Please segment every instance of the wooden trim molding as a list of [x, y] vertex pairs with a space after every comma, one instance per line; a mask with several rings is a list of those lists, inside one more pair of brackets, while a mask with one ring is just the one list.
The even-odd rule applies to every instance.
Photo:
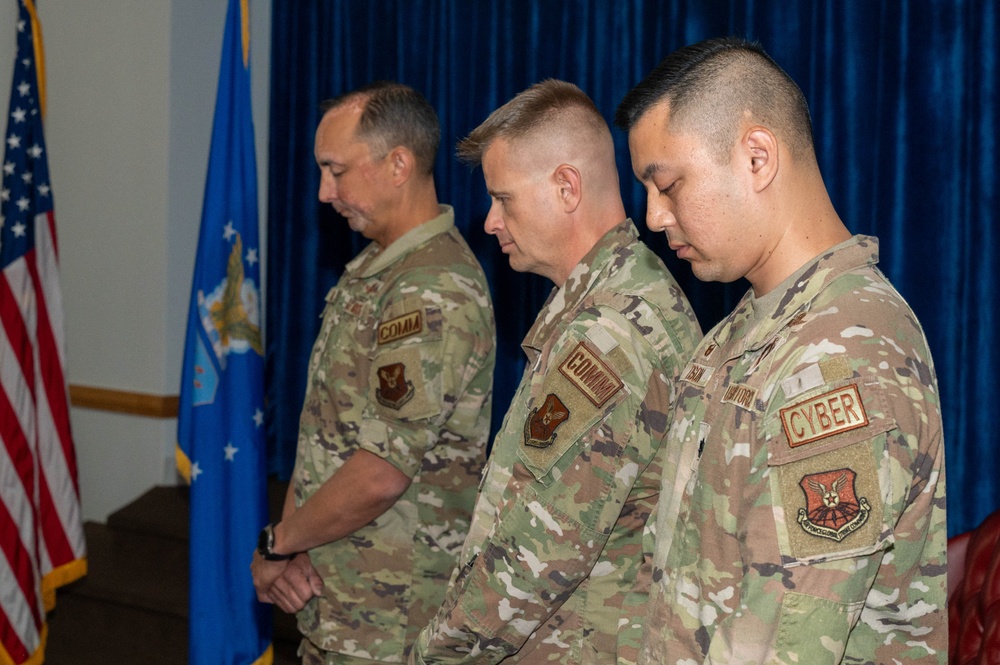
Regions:
[[69, 389], [70, 401], [73, 406], [84, 408], [158, 418], [174, 418], [178, 416], [179, 402], [179, 395], [158, 395], [85, 386], [70, 384]]

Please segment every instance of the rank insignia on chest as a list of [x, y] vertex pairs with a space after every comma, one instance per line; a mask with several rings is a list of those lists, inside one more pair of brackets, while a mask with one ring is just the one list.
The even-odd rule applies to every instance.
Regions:
[[379, 367], [377, 373], [379, 380], [379, 386], [376, 390], [376, 397], [379, 403], [386, 407], [398, 410], [413, 398], [415, 392], [413, 383], [405, 378], [405, 366], [402, 362]]
[[858, 498], [855, 489], [856, 474], [852, 469], [843, 468], [835, 470], [807, 475], [802, 478], [799, 484], [806, 496], [806, 508], [799, 508], [797, 520], [803, 530], [813, 536], [830, 539], [839, 542], [862, 527], [868, 520], [871, 508], [866, 498]]
[[557, 435], [555, 430], [571, 416], [569, 410], [555, 393], [549, 393], [540, 408], [532, 409], [524, 424], [524, 433], [525, 445], [538, 448], [547, 448], [555, 441]]

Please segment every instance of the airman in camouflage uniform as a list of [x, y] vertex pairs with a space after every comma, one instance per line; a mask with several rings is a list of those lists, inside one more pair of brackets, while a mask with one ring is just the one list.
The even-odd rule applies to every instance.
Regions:
[[[496, 112], [459, 147], [482, 164], [488, 188], [495, 201], [485, 226], [496, 235], [515, 269], [529, 269], [552, 278], [557, 286], [522, 343], [528, 365], [494, 446], [458, 571], [441, 611], [421, 634], [410, 658], [415, 663], [494, 663], [501, 662], [598, 663], [635, 662], [651, 569], [643, 547], [643, 527], [657, 498], [661, 472], [660, 449], [678, 376], [701, 334], [686, 298], [658, 258], [639, 239], [632, 221], [624, 219], [610, 133], [595, 106], [575, 85], [548, 80], [527, 90]], [[586, 223], [559, 214], [567, 209], [593, 217]], [[546, 233], [560, 230], [563, 240], [547, 242]], [[580, 197], [580, 182], [586, 183], [586, 195]]]
[[[352, 223], [375, 240], [348, 264], [338, 284], [328, 294], [322, 325], [310, 358], [308, 383], [300, 423], [296, 463], [284, 516], [275, 530], [276, 552], [308, 551], [308, 558], [295, 558], [281, 579], [291, 590], [292, 599], [273, 597], [284, 609], [297, 610], [304, 663], [403, 662], [417, 634], [438, 609], [466, 535], [484, 460], [490, 418], [492, 375], [495, 359], [493, 314], [484, 273], [455, 226], [452, 208], [443, 206], [390, 242], [375, 234], [380, 228], [378, 212], [361, 214], [348, 208], [349, 183], [348, 173], [361, 171], [364, 165], [338, 156], [326, 157], [323, 124], [317, 138], [317, 161], [335, 177], [325, 194]], [[396, 90], [407, 96], [418, 94], [399, 85], [362, 90], [331, 109], [360, 116], [364, 102], [385, 108], [401, 102], [383, 92]], [[356, 511], [354, 506], [368, 490], [376, 493]], [[340, 519], [353, 519], [350, 525], [336, 525]], [[383, 165], [391, 174], [394, 164]]]
[[[671, 244], [702, 279], [727, 279], [745, 275], [753, 287], [734, 310], [705, 337], [683, 374], [667, 439], [664, 484], [655, 519], [654, 579], [640, 663], [661, 664], [725, 663], [729, 664], [946, 663], [947, 655], [945, 475], [939, 396], [930, 352], [916, 316], [877, 268], [878, 240], [849, 234], [833, 210], [815, 162], [805, 101], [797, 87], [757, 46], [731, 38], [691, 45], [669, 57], [622, 101], [616, 121], [629, 131], [634, 170], [650, 194], [648, 225], [666, 232]], [[712, 123], [731, 123], [731, 132], [712, 133]], [[729, 192], [729, 198], [705, 196], [709, 188]], [[717, 114], [705, 124], [706, 104]]]

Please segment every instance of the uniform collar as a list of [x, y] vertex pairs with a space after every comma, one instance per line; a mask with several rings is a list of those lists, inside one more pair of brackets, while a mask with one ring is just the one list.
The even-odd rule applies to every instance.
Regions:
[[356, 257], [346, 264], [345, 271], [351, 274], [357, 273], [357, 277], [370, 278], [385, 270], [416, 248], [437, 235], [448, 232], [454, 225], [454, 212], [452, 206], [440, 204], [438, 216], [415, 227], [392, 243], [384, 250], [376, 243], [371, 243]]
[[532, 327], [522, 342], [522, 346], [526, 353], [530, 350], [539, 351], [560, 326], [565, 314], [574, 311], [591, 291], [600, 277], [611, 272], [620, 264], [613, 260], [620, 250], [638, 240], [638, 233], [631, 219], [627, 218], [607, 232], [572, 270], [562, 287], [553, 289]]
[[831, 282], [843, 274], [863, 267], [876, 265], [879, 259], [878, 239], [872, 236], [857, 235], [825, 251], [808, 262], [773, 290], [758, 299], [750, 289], [733, 311], [712, 333], [713, 341], [720, 346], [724, 346], [733, 340], [741, 339], [743, 343], [732, 347], [733, 357], [761, 348], [783, 329], [793, 325], [805, 315], [817, 295]]

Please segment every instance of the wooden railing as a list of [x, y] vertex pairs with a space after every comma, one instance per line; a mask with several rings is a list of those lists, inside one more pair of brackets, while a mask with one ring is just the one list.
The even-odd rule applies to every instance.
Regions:
[[179, 395], [159, 395], [76, 385], [69, 385], [70, 402], [73, 406], [84, 408], [158, 418], [176, 418], [178, 413]]

